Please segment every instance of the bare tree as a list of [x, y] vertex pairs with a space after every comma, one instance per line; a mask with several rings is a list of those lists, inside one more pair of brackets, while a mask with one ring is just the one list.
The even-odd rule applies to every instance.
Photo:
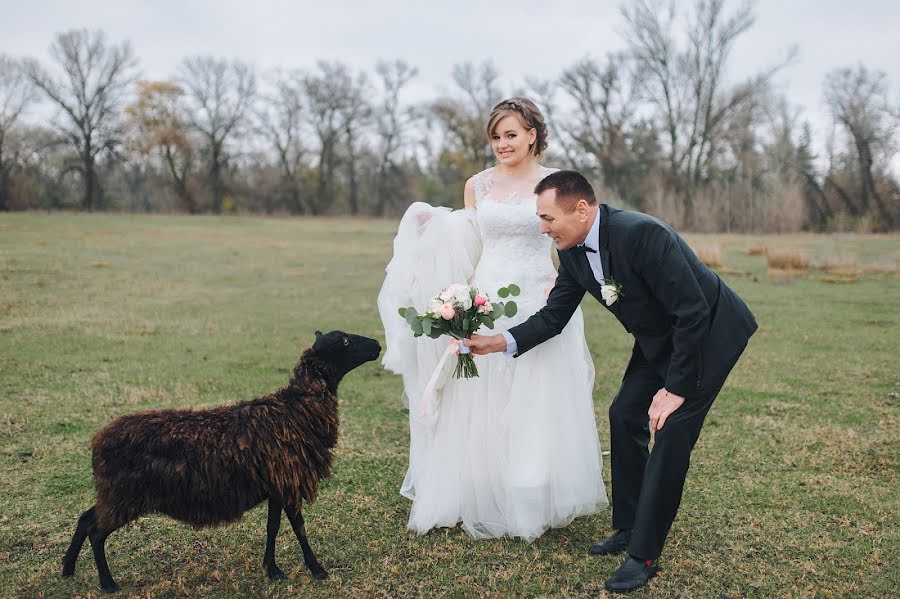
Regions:
[[730, 88], [726, 88], [725, 81], [727, 62], [736, 39], [754, 24], [751, 3], [745, 2], [731, 15], [725, 15], [725, 0], [696, 0], [687, 30], [687, 46], [679, 49], [675, 36], [678, 28], [674, 4], [665, 7], [660, 0], [636, 0], [621, 10], [627, 24], [631, 52], [645, 73], [645, 98], [655, 106], [661, 128], [665, 133], [668, 175], [683, 199], [685, 219], [689, 224], [693, 218], [695, 191], [710, 175], [710, 168], [722, 141], [721, 135], [730, 119], [765, 86], [768, 81], [786, 62]]
[[376, 112], [376, 128], [379, 146], [378, 157], [378, 168], [375, 185], [376, 200], [375, 213], [380, 216], [384, 214], [390, 201], [390, 188], [388, 181], [391, 174], [397, 171], [397, 154], [404, 142], [408, 130], [417, 117], [415, 108], [401, 106], [400, 94], [404, 87], [417, 76], [419, 70], [400, 60], [392, 62], [379, 62], [376, 66], [376, 72], [380, 79], [382, 90], [382, 99], [379, 108]]
[[80, 172], [84, 184], [82, 209], [93, 210], [98, 193], [97, 160], [101, 152], [113, 149], [119, 142], [118, 118], [120, 105], [129, 86], [134, 79], [133, 70], [137, 63], [130, 43], [126, 41], [117, 46], [107, 44], [103, 31], [73, 30], [58, 34], [50, 50], [53, 60], [64, 73], [61, 78], [51, 75], [33, 58], [26, 61], [26, 72], [35, 85], [47, 95], [63, 112], [63, 120], [56, 123], [56, 127], [62, 135], [63, 140], [76, 150], [79, 162], [74, 168]]
[[14, 169], [18, 163], [19, 144], [14, 143], [15, 128], [21, 116], [30, 104], [36, 100], [35, 88], [25, 73], [20, 62], [6, 55], [0, 55], [0, 211], [8, 210], [10, 199], [10, 180]]
[[[858, 202], [846, 202], [852, 213], [862, 214], [870, 211], [873, 206], [887, 229], [894, 228], [894, 215], [888, 206], [888, 200], [883, 197], [876, 180], [878, 169], [886, 167], [897, 150], [895, 136], [900, 121], [895, 113], [898, 109], [889, 103], [886, 76], [882, 71], [871, 71], [860, 65], [855, 69], [844, 68], [834, 70], [827, 75], [825, 85], [825, 99], [835, 121], [845, 131], [853, 150], [853, 159], [856, 164], [858, 180]], [[845, 192], [843, 196], [846, 201], [849, 194]]]
[[582, 171], [589, 171], [593, 166], [584, 159], [584, 155], [571, 135], [572, 128], [570, 123], [558, 112], [557, 92], [559, 88], [559, 82], [557, 78], [526, 77], [526, 89], [521, 92], [522, 95], [531, 99], [538, 105], [548, 125], [549, 133], [549, 145], [547, 153], [551, 156], [561, 154], [566, 163], [572, 168]]
[[189, 135], [186, 112], [183, 103], [184, 90], [177, 84], [163, 81], [157, 82], [139, 81], [136, 100], [125, 109], [131, 134], [131, 144], [138, 153], [147, 156], [156, 151], [169, 177], [173, 188], [180, 202], [182, 209], [190, 213], [198, 212], [199, 207], [190, 186], [190, 177], [194, 160], [194, 150]]
[[808, 208], [807, 212], [812, 220], [809, 225], [812, 229], [821, 231], [826, 229], [829, 221], [833, 216], [833, 212], [820, 183], [814, 163], [816, 156], [812, 149], [812, 136], [810, 123], [805, 121], [799, 140], [795, 160], [795, 166], [802, 176], [804, 184], [804, 195]]
[[256, 109], [258, 130], [275, 152], [278, 161], [280, 195], [286, 198], [289, 211], [302, 215], [307, 208], [302, 198], [299, 177], [306, 150], [302, 141], [302, 129], [304, 113], [303, 78], [299, 72], [291, 73], [276, 73], [273, 78], [271, 92], [264, 97], [264, 102]]
[[334, 179], [337, 162], [337, 146], [344, 132], [344, 121], [342, 114], [346, 100], [345, 92], [352, 86], [352, 80], [346, 66], [340, 63], [320, 61], [318, 65], [318, 73], [307, 75], [302, 82], [308, 107], [307, 117], [318, 139], [319, 148], [317, 193], [309, 203], [312, 214], [319, 214], [328, 209], [334, 202], [336, 194]]
[[369, 125], [372, 114], [372, 109], [367, 98], [370, 94], [368, 79], [364, 72], [359, 72], [356, 77], [348, 77], [345, 81], [345, 86], [342, 92], [344, 99], [339, 110], [344, 136], [344, 148], [346, 152], [347, 178], [349, 186], [347, 198], [351, 215], [359, 214], [359, 163], [358, 159], [362, 148], [362, 133]]
[[[592, 59], [583, 59], [564, 71], [559, 79], [560, 86], [573, 102], [575, 108], [564, 129], [569, 137], [573, 140], [581, 155], [588, 154], [600, 168], [605, 185], [617, 192], [620, 198], [633, 201], [632, 195], [638, 192], [638, 185], [632, 176], [635, 154], [631, 149], [630, 130], [637, 116], [640, 105], [641, 70], [632, 68], [624, 54], [610, 53], [602, 64]], [[645, 163], [645, 170], [654, 165]]]
[[492, 153], [484, 131], [484, 127], [493, 106], [502, 99], [497, 82], [500, 75], [491, 62], [484, 62], [479, 67], [467, 62], [453, 67], [452, 78], [463, 97], [440, 99], [432, 104], [432, 110], [453, 143], [474, 168], [479, 169], [489, 166], [492, 161]]
[[252, 67], [239, 61], [229, 62], [209, 56], [199, 56], [183, 60], [181, 68], [180, 83], [185, 87], [191, 105], [192, 127], [201, 134], [205, 142], [208, 165], [208, 177], [212, 198], [212, 208], [215, 213], [220, 213], [225, 192], [224, 173], [228, 158], [227, 142], [244, 126], [256, 92], [256, 79]]

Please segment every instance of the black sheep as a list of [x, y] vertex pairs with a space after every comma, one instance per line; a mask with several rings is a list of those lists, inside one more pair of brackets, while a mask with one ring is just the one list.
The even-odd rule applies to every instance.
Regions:
[[263, 561], [267, 576], [273, 579], [285, 577], [275, 562], [274, 550], [282, 509], [286, 513], [302, 549], [305, 563], [316, 578], [326, 577], [307, 540], [300, 504], [315, 499], [319, 480], [329, 475], [338, 434], [337, 387], [343, 376], [356, 367], [377, 358], [381, 348], [376, 340], [336, 331], [325, 334], [317, 332], [314, 345], [303, 353], [287, 386], [254, 400], [203, 410], [153, 410], [122, 416], [100, 429], [92, 439], [94, 481], [97, 492], [96, 504], [80, 516], [74, 536], [63, 560], [63, 576], [72, 575], [85, 537], [90, 540], [102, 587], [109, 592], [119, 590], [109, 570], [105, 554], [105, 540], [111, 533], [145, 513], [160, 512], [199, 528], [235, 521], [247, 510], [268, 499], [267, 541]]

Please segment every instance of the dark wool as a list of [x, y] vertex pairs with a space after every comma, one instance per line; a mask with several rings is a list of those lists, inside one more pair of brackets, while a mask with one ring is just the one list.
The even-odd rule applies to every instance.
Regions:
[[337, 376], [334, 368], [307, 349], [295, 368], [291, 384], [261, 398], [206, 410], [154, 410], [122, 416], [99, 430], [92, 441], [94, 479], [97, 492], [96, 516], [99, 529], [113, 530], [148, 512], [159, 512], [199, 527], [231, 522], [269, 496], [279, 497], [285, 506], [299, 506], [302, 499], [311, 502], [315, 499], [319, 480], [329, 476], [338, 433]]
[[266, 551], [263, 562], [269, 577], [276, 578], [283, 576], [274, 561], [274, 547], [283, 508], [299, 540], [306, 564], [319, 579], [326, 575], [308, 545], [301, 511], [302, 501], [315, 501], [319, 481], [330, 475], [339, 422], [337, 388], [343, 376], [356, 367], [377, 357], [381, 348], [375, 340], [335, 331], [324, 335], [317, 333], [315, 344], [301, 355], [288, 385], [257, 399], [204, 410], [183, 409], [146, 411], [123, 416], [102, 427], [92, 439], [94, 481], [97, 492], [97, 504], [82, 515], [64, 560], [63, 575], [71, 575], [84, 538], [90, 538], [103, 589], [117, 590], [106, 562], [104, 543], [109, 534], [145, 513], [160, 512], [199, 528], [236, 521], [249, 509], [269, 499]]

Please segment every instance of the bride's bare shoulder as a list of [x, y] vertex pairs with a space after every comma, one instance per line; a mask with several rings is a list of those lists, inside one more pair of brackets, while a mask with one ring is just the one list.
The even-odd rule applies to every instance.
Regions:
[[476, 183], [474, 175], [466, 181], [464, 188], [464, 204], [465, 208], [475, 208], [476, 200], [476, 194], [475, 187]]
[[494, 168], [491, 167], [473, 175], [466, 181], [464, 189], [464, 204], [466, 208], [475, 208], [479, 194], [484, 192], [487, 187]]

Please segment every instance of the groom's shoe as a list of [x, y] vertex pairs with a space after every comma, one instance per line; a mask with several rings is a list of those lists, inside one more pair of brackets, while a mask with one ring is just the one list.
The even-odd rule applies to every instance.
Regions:
[[599, 541], [591, 546], [589, 550], [590, 554], [595, 555], [604, 555], [620, 553], [626, 550], [631, 538], [631, 529], [621, 529], [616, 531], [613, 535], [603, 541]]
[[621, 593], [628, 592], [644, 586], [659, 570], [659, 566], [655, 560], [640, 560], [630, 556], [626, 560], [610, 578], [606, 581], [605, 586], [608, 591]]

